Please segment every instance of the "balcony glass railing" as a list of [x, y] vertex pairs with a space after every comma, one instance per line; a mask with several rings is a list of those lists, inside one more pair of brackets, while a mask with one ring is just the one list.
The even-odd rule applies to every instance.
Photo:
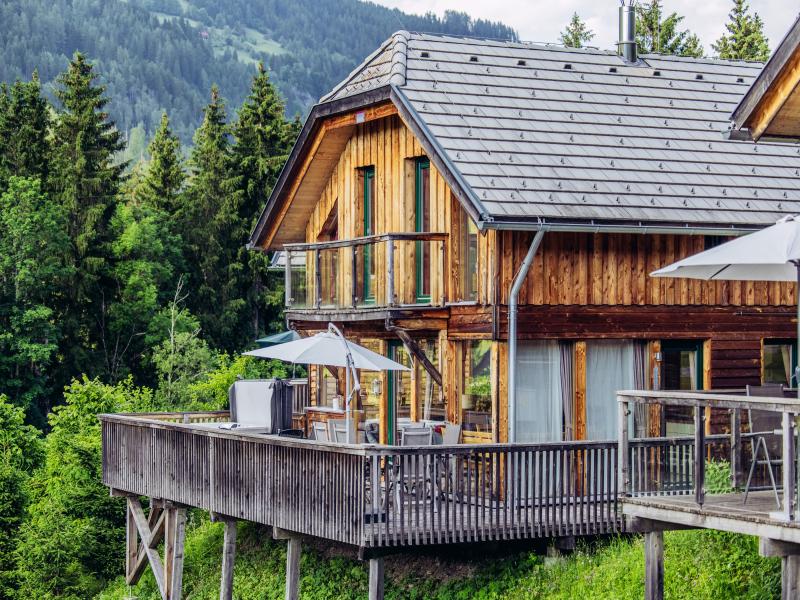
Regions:
[[286, 245], [286, 306], [292, 309], [349, 309], [400, 306], [442, 306], [449, 300], [445, 276], [447, 260], [447, 233], [393, 233], [343, 240]]

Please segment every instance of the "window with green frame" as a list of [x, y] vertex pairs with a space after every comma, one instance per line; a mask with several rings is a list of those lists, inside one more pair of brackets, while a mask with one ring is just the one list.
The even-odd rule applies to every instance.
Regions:
[[[361, 177], [363, 181], [363, 186], [361, 190], [362, 198], [363, 224], [363, 235], [367, 236], [376, 234], [375, 209], [375, 171], [373, 166], [361, 168]], [[363, 298], [366, 303], [375, 302], [376, 268], [374, 255], [374, 246], [365, 244], [364, 248], [363, 271]]]
[[[415, 160], [415, 232], [430, 232], [430, 163], [427, 158], [422, 157]], [[416, 302], [429, 302], [431, 298], [431, 242], [419, 241], [416, 244], [415, 258], [416, 262]]]

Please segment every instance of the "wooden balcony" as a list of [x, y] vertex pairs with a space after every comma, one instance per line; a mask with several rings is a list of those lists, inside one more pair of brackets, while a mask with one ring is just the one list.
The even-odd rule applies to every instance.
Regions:
[[[352, 315], [353, 319], [381, 318], [389, 308], [411, 310], [445, 306], [448, 301], [447, 278], [447, 234], [427, 232], [415, 233], [405, 232], [366, 236], [350, 239], [286, 245], [285, 273], [286, 307], [289, 318], [297, 317], [309, 320], [323, 320], [342, 315]], [[298, 265], [297, 254], [305, 256], [305, 267]]]
[[[663, 598], [663, 530], [701, 528], [758, 536], [762, 555], [783, 557], [783, 598], [796, 598], [800, 590], [800, 513], [798, 509], [796, 422], [800, 407], [797, 398], [744, 396], [730, 394], [644, 391], [619, 391], [619, 457], [628, 457], [619, 461], [620, 505], [627, 530], [645, 533], [646, 599], [659, 600]], [[629, 418], [635, 405], [680, 408], [691, 413], [694, 425], [694, 438], [680, 440], [657, 438], [629, 440]], [[707, 461], [714, 458], [727, 460], [731, 467], [730, 490], [707, 490]], [[712, 410], [729, 412], [730, 427], [728, 435], [706, 435], [706, 419]], [[771, 438], [782, 447], [776, 454], [759, 454], [759, 439]], [[775, 414], [779, 428], [754, 428], [756, 411], [761, 414], [760, 419], [771, 422], [764, 415]], [[637, 446], [644, 450], [632, 450]]]

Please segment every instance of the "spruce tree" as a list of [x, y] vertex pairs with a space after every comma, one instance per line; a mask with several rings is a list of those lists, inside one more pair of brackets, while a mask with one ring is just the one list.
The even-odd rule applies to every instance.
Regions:
[[580, 17], [577, 12], [574, 12], [569, 23], [560, 35], [560, 39], [562, 44], [567, 47], [580, 48], [595, 37], [594, 32], [588, 28], [586, 24]]
[[38, 72], [34, 71], [31, 81], [27, 82], [17, 81], [9, 88], [0, 89], [0, 192], [5, 188], [5, 184], [10, 176], [34, 177], [46, 182], [50, 169], [50, 148], [48, 138], [50, 131], [50, 108], [47, 101], [42, 95]]
[[110, 223], [116, 207], [117, 195], [126, 164], [115, 163], [115, 154], [124, 148], [120, 135], [105, 109], [109, 101], [105, 94], [105, 85], [99, 85], [92, 64], [80, 53], [76, 53], [65, 72], [59, 76], [55, 96], [61, 103], [53, 133], [53, 160], [49, 187], [66, 211], [75, 272], [69, 292], [68, 347], [69, 351], [64, 367], [69, 373], [81, 372], [96, 373], [103, 370], [102, 355], [94, 356], [95, 349], [103, 349], [106, 316], [115, 291], [107, 272], [111, 269]]
[[179, 194], [183, 185], [185, 177], [182, 161], [180, 141], [171, 129], [168, 115], [163, 112], [160, 124], [148, 148], [150, 159], [146, 167], [145, 173], [138, 190], [139, 195], [151, 206], [163, 211], [169, 215], [174, 215], [179, 207]]
[[656, 53], [692, 57], [701, 57], [703, 53], [702, 44], [696, 35], [687, 30], [680, 31], [678, 27], [685, 17], [674, 12], [662, 18], [663, 10], [661, 0], [652, 0], [648, 3], [642, 2], [636, 5], [636, 40], [640, 53]]
[[244, 266], [238, 258], [240, 248], [244, 243], [240, 218], [241, 195], [231, 190], [230, 181], [231, 148], [224, 101], [220, 97], [215, 85], [211, 92], [211, 100], [204, 110], [204, 118], [194, 137], [194, 147], [189, 160], [190, 176], [178, 215], [185, 240], [186, 260], [189, 271], [189, 297], [187, 301], [192, 313], [199, 318], [204, 337], [214, 346], [230, 350], [237, 349], [241, 343], [242, 321], [246, 312], [246, 300], [242, 297]]
[[272, 83], [263, 64], [259, 64], [257, 73], [253, 79], [250, 93], [238, 113], [238, 120], [233, 128], [234, 142], [232, 152], [230, 190], [237, 195], [240, 208], [239, 261], [246, 267], [247, 273], [246, 289], [241, 292], [247, 299], [250, 321], [249, 334], [252, 339], [274, 326], [280, 319], [283, 303], [275, 303], [275, 291], [283, 289], [280, 274], [268, 271], [269, 257], [261, 253], [248, 251], [244, 245], [268, 197], [287, 158], [297, 134], [297, 121], [286, 123], [284, 102]]
[[749, 15], [749, 7], [745, 0], [733, 0], [734, 5], [729, 15], [729, 20], [726, 26], [728, 33], [721, 36], [712, 46], [719, 58], [758, 61], [764, 62], [768, 60], [770, 53], [768, 42], [763, 29], [763, 22], [757, 13]]

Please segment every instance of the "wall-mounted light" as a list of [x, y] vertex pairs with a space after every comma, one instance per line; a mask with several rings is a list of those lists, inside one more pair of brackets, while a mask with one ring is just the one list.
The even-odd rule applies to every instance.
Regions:
[[372, 380], [371, 385], [371, 390], [373, 395], [378, 396], [382, 394], [382, 384], [381, 379], [377, 378]]

